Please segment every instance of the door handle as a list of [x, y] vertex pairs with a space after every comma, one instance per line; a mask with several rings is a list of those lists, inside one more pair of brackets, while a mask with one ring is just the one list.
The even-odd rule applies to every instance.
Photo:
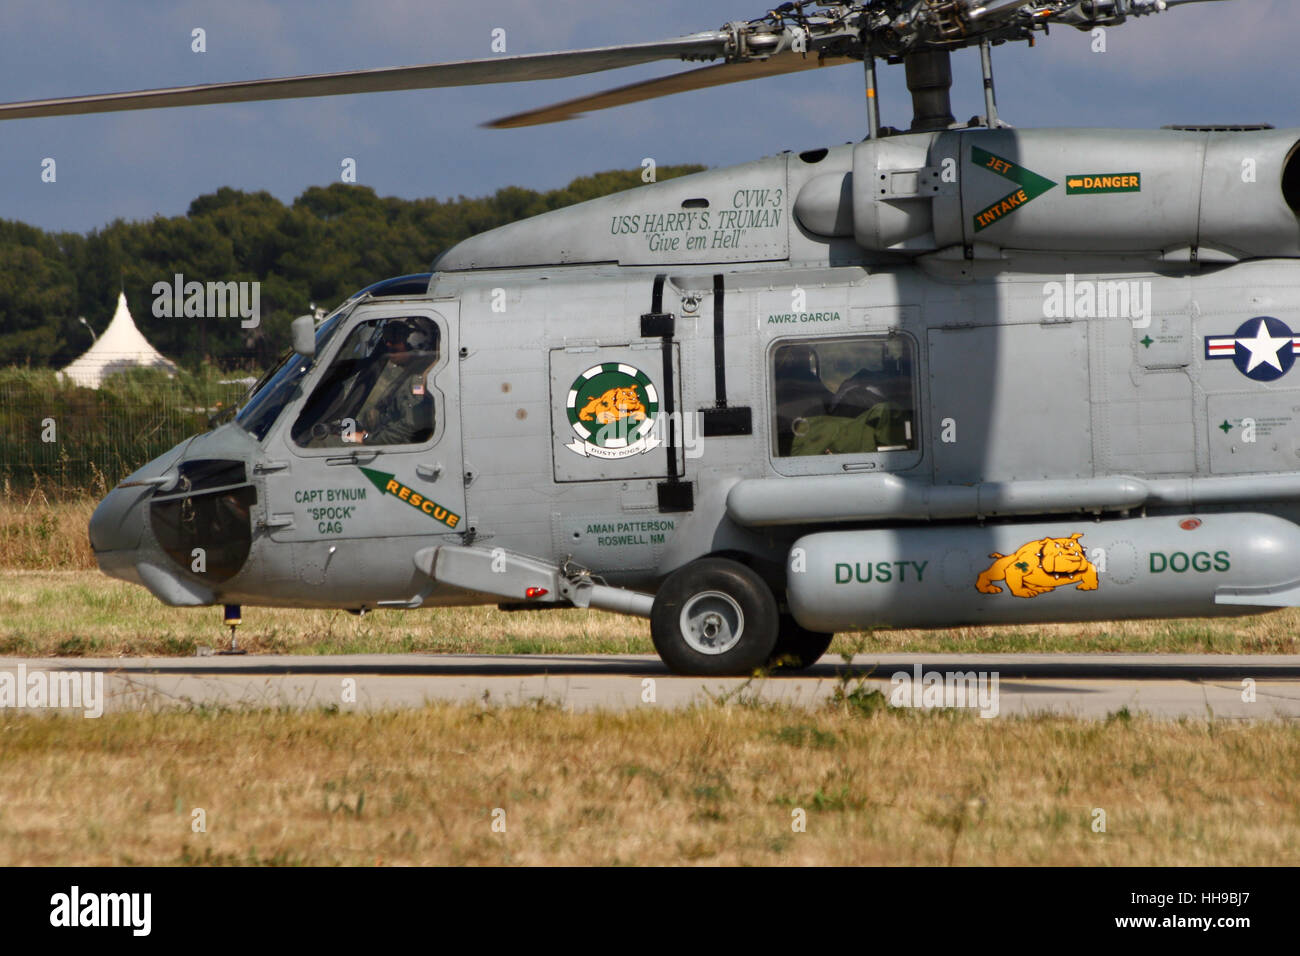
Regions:
[[424, 479], [432, 482], [436, 482], [444, 469], [440, 462], [432, 465], [422, 464], [417, 464], [416, 469], [417, 476]]
[[327, 465], [352, 465], [367, 464], [371, 462], [378, 456], [378, 452], [374, 451], [368, 451], [364, 452], [354, 451], [347, 456], [329, 457], [325, 459]]

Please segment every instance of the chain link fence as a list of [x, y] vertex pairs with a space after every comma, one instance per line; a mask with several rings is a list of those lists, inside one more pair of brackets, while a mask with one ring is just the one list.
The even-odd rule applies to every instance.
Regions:
[[245, 380], [225, 383], [213, 376], [169, 378], [159, 373], [117, 377], [100, 389], [79, 388], [57, 382], [51, 374], [0, 369], [0, 476], [10, 488], [41, 487], [58, 491], [101, 491], [188, 437], [207, 430], [211, 416], [241, 402], [248, 389]]

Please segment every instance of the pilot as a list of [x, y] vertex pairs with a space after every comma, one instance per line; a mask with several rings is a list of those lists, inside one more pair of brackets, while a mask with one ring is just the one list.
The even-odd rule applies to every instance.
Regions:
[[371, 445], [392, 445], [418, 443], [427, 440], [432, 435], [434, 424], [434, 401], [424, 376], [436, 358], [434, 337], [408, 320], [393, 320], [383, 330], [383, 354], [386, 364], [356, 418], [360, 428], [343, 436], [343, 441]]

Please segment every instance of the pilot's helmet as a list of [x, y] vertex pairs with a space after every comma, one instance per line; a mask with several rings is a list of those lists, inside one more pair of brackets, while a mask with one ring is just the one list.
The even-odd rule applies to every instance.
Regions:
[[433, 336], [408, 320], [396, 320], [390, 322], [385, 326], [383, 336], [385, 343], [390, 346], [402, 343], [413, 352], [430, 350], [433, 346]]
[[406, 338], [406, 342], [409, 348], [413, 351], [430, 351], [433, 347], [433, 336], [418, 328], [414, 328]]

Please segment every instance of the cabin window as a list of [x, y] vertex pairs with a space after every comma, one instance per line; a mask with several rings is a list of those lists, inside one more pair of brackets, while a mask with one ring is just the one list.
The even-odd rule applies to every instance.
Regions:
[[910, 336], [896, 334], [837, 339], [802, 340], [780, 343], [772, 352], [774, 454], [780, 457], [852, 454], [915, 450], [918, 446], [915, 422], [914, 347]]
[[425, 316], [378, 319], [358, 324], [349, 335], [293, 426], [292, 440], [302, 448], [411, 445], [426, 443], [435, 434], [436, 410], [431, 372], [440, 358], [441, 336], [437, 325]]

